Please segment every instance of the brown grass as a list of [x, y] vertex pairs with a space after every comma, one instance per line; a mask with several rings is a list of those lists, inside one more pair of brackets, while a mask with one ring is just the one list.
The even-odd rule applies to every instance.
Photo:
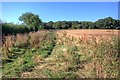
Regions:
[[[75, 45], [84, 47], [82, 48], [87, 50], [81, 50], [84, 51], [81, 53], [85, 53], [83, 55], [87, 54], [88, 56], [88, 53], [90, 46], [94, 48], [91, 48], [91, 49], [93, 52], [93, 59], [96, 59], [94, 63], [91, 63], [87, 65], [85, 69], [81, 70], [80, 71], [80, 75], [82, 72], [86, 72], [82, 74], [87, 74], [87, 71], [89, 76], [89, 72], [91, 76], [91, 72], [89, 68], [95, 69], [95, 73], [93, 74], [97, 74], [94, 76], [98, 78], [103, 78], [116, 76], [116, 74], [111, 75], [111, 73], [105, 73], [105, 71], [106, 67], [105, 69], [102, 63], [105, 62], [100, 59], [98, 59], [96, 52], [98, 51], [95, 51], [100, 49], [97, 47], [100, 47], [102, 42], [104, 42], [103, 45], [105, 44], [106, 45], [111, 43], [111, 47], [113, 45], [114, 41], [112, 41], [113, 37], [114, 36], [118, 36], [116, 37], [120, 38], [120, 30], [58, 30], [57, 33], [57, 38], [58, 42], [57, 43], [58, 45], [62, 43], [62, 45], [68, 45], [70, 46]], [[113, 56], [109, 56], [112, 54], [112, 52], [110, 52], [111, 54], [108, 53], [106, 54], [105, 55], [109, 54], [108, 55], [105, 59], [106, 61], [107, 59], [106, 65], [107, 64], [111, 64], [112, 61], [116, 61], [111, 59], [113, 59]], [[109, 67], [108, 69], [112, 68], [113, 66], [112, 67], [108, 66]], [[103, 55], [100, 53], [99, 53], [99, 54]], [[107, 60], [108, 58], [110, 60]], [[109, 45], [108, 47], [110, 47]], [[104, 55], [102, 56], [104, 57]]]
[[35, 32], [31, 32], [29, 33], [30, 39], [30, 45], [34, 47], [38, 47], [36, 46], [40, 47], [42, 43], [41, 43], [44, 38], [44, 36], [45, 36], [47, 32], [45, 31], [39, 31]]
[[16, 37], [16, 42], [18, 47], [20, 47], [25, 46], [28, 42], [29, 37], [28, 36], [27, 34], [17, 34]]
[[[34, 61], [38, 64], [34, 69], [32, 72], [25, 72], [20, 76], [25, 77], [32, 77], [30, 76], [37, 77], [48, 77], [41, 73], [39, 73], [43, 70], [47, 69], [52, 70], [52, 71], [57, 73], [57, 71], [67, 72], [69, 68], [69, 67], [73, 66], [73, 68], [80, 65], [75, 65], [71, 64], [75, 62], [74, 59], [74, 57], [77, 61], [76, 56], [74, 56], [69, 50], [73, 48], [69, 48], [74, 45], [81, 50], [75, 51], [76, 53], [77, 51], [77, 55], [79, 54], [83, 56], [84, 56], [84, 58], [80, 57], [80, 59], [83, 64], [79, 64], [83, 66], [83, 68], [78, 68], [76, 72], [72, 71], [80, 77], [83, 78], [103, 78], [116, 77], [117, 74], [115, 72], [113, 75], [109, 75], [112, 73], [105, 73], [105, 69], [107, 69], [110, 67], [111, 69], [115, 67], [113, 66], [109, 66], [108, 64], [108, 67], [104, 66], [104, 64], [102, 64], [102, 61], [107, 64], [112, 63], [110, 62], [115, 61], [113, 57], [108, 54], [102, 57], [105, 57], [105, 60], [101, 59], [97, 59], [98, 54], [96, 53], [100, 46], [101, 42], [105, 42], [103, 43], [106, 44], [110, 42], [112, 38], [110, 37], [114, 36], [112, 35], [119, 36], [119, 30], [84, 30], [80, 29], [82, 30], [59, 30], [55, 33], [57, 33], [57, 39], [56, 41], [57, 43], [53, 50], [51, 55], [47, 58], [43, 58], [39, 55], [35, 55], [33, 58]], [[28, 41], [30, 45], [28, 46], [36, 47], [40, 47], [42, 43], [41, 44], [42, 40], [46, 40], [44, 36], [46, 36], [47, 32], [48, 31], [40, 31], [36, 32], [31, 32], [28, 34], [23, 35], [21, 34], [17, 34], [17, 36], [6, 36], [5, 39], [3, 46], [6, 47], [3, 49], [8, 49], [8, 48], [13, 46], [16, 41], [17, 41], [21, 44], [26, 44]], [[85, 60], [86, 62], [85, 64], [84, 62]], [[110, 51], [109, 49], [108, 52]], [[115, 71], [114, 68], [113, 70]], [[48, 38], [47, 40], [49, 40]], [[107, 49], [106, 47], [105, 49]], [[61, 44], [63, 45], [60, 45]], [[91, 59], [88, 59], [89, 58]]]
[[[59, 36], [59, 38], [58, 42], [62, 42], [63, 38], [65, 37], [70, 39], [69, 42], [71, 39], [72, 42], [71, 43], [80, 40], [78, 41], [82, 42], [86, 42], [84, 43], [91, 41], [96, 42], [94, 43], [98, 43], [103, 40], [109, 40], [107, 41], [111, 40], [111, 36], [115, 35], [116, 36], [120, 37], [119, 33], [120, 35], [120, 31], [118, 30], [87, 30], [89, 29], [85, 30], [86, 29], [82, 30], [83, 29], [79, 30], [58, 30], [57, 32], [57, 36]], [[74, 40], [75, 38], [75, 41]]]

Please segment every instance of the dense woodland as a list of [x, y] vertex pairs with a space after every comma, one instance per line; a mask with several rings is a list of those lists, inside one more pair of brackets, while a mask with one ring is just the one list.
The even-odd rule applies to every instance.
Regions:
[[2, 24], [2, 31], [4, 35], [10, 34], [23, 33], [27, 33], [31, 31], [37, 31], [41, 29], [120, 29], [120, 20], [113, 19], [112, 17], [108, 17], [103, 19], [100, 19], [95, 22], [85, 21], [62, 21], [52, 22], [54, 21], [46, 22], [42, 22], [42, 21], [39, 17], [39, 16], [30, 12], [27, 12], [23, 14], [19, 17], [19, 20], [23, 22], [24, 23], [20, 24], [7, 23], [0, 21], [0, 24]]

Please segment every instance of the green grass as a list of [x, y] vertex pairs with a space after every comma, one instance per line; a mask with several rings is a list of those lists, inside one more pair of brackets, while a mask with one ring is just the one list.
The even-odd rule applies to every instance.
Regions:
[[2, 76], [2, 68], [0, 68], [0, 79]]
[[10, 54], [9, 52], [10, 56], [9, 54], [8, 58], [2, 59], [4, 60], [3, 63], [3, 77], [20, 77], [21, 73], [26, 72], [26, 71], [31, 72], [33, 68], [38, 64], [35, 62], [33, 57], [37, 55], [41, 55], [43, 58], [48, 57], [51, 53], [51, 52], [55, 45], [55, 34], [54, 36], [53, 32], [49, 32], [45, 37], [45, 40], [44, 40], [41, 48], [36, 48], [26, 49], [28, 48], [24, 49], [16, 47], [13, 47], [9, 48]]

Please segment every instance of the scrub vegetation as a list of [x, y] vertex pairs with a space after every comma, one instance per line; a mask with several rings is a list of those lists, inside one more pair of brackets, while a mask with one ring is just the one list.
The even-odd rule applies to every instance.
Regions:
[[115, 20], [110, 17], [102, 19], [97, 20], [99, 21], [94, 22], [90, 22], [68, 21], [63, 21], [53, 22], [51, 21], [47, 23], [43, 22], [42, 21], [39, 17], [39, 16], [30, 12], [29, 12], [22, 14], [18, 19], [24, 23], [22, 24], [5, 23], [1, 21], [0, 24], [2, 24], [2, 41], [0, 41], [1, 46], [0, 47], [1, 52], [2, 50], [2, 54], [0, 54], [0, 58], [2, 59], [2, 66], [0, 66], [0, 74], [2, 71], [2, 79], [15, 78], [47, 78], [58, 79], [62, 78], [66, 79], [68, 78], [72, 80], [76, 79], [77, 78], [119, 78], [119, 64], [120, 56], [119, 58], [120, 48], [120, 37], [119, 33], [120, 25], [120, 20]]

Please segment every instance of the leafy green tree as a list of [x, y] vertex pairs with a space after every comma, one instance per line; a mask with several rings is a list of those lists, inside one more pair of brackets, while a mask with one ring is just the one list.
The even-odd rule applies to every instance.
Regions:
[[53, 29], [53, 24], [55, 23], [51, 21], [47, 23], [45, 23], [45, 29]]
[[62, 21], [57, 21], [59, 22], [55, 22], [53, 25], [53, 28], [56, 29], [62, 29], [61, 22]]
[[119, 27], [119, 21], [114, 19], [110, 17], [106, 17], [108, 18], [100, 19], [99, 20], [95, 22], [95, 24], [98, 29], [115, 29], [116, 27], [119, 28], [118, 25]]
[[61, 24], [61, 28], [64, 29], [68, 29], [69, 27], [69, 25], [67, 21], [62, 21]]
[[18, 24], [8, 23], [2, 23], [2, 33], [3, 35], [14, 34], [14, 35], [18, 33], [28, 33], [29, 31], [29, 30], [26, 26], [22, 24]]
[[34, 14], [30, 12], [25, 12], [27, 13], [21, 14], [23, 15], [19, 17], [19, 20], [24, 22], [28, 27], [31, 31], [37, 31], [38, 29], [38, 28], [42, 22], [38, 15]]
[[39, 25], [38, 30], [45, 29], [45, 23], [41, 23], [41, 25]]
[[71, 21], [68, 21], [67, 24], [67, 28], [66, 26], [67, 29], [71, 29], [72, 25]]
[[84, 29], [88, 29], [90, 25], [89, 26], [89, 22], [87, 22], [83, 21], [82, 23], [81, 21], [80, 28]]
[[116, 24], [114, 25], [116, 25], [115, 29], [119, 29], [120, 31], [120, 20], [116, 20]]
[[72, 21], [72, 25], [71, 28], [74, 29], [79, 29], [80, 25], [78, 21]]

